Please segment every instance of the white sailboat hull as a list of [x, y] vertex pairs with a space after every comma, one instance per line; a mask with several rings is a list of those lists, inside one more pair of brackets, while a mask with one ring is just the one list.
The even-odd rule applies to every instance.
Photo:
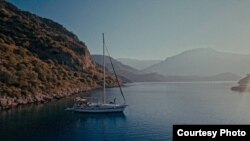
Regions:
[[97, 104], [91, 104], [93, 105], [85, 106], [74, 106], [73, 108], [69, 108], [66, 110], [71, 110], [76, 112], [87, 113], [110, 113], [123, 112], [127, 106], [128, 105], [124, 105], [110, 104], [101, 104], [103, 105]]

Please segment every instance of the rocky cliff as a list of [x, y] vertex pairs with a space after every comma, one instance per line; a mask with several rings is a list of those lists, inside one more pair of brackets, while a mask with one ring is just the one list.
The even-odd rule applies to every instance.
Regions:
[[250, 74], [247, 74], [247, 76], [243, 78], [240, 80], [239, 79], [238, 86], [235, 86], [231, 88], [231, 90], [241, 92], [250, 92]]
[[[103, 78], [102, 71], [93, 61], [85, 43], [80, 41], [76, 36], [61, 25], [49, 19], [43, 18], [21, 10], [9, 3], [1, 0], [0, 3], [0, 109], [7, 108], [23, 104], [38, 102], [44, 102], [63, 97], [77, 92], [99, 87], [102, 83]], [[108, 74], [107, 78], [107, 82], [110, 86], [115, 84], [114, 77]]]

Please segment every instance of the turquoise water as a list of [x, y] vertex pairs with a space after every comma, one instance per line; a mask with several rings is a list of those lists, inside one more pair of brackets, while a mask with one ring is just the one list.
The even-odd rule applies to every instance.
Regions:
[[[123, 89], [129, 106], [123, 114], [88, 114], [74, 113], [63, 109], [73, 105], [74, 96], [54, 102], [45, 104], [24, 106], [16, 109], [0, 112], [0, 141], [17, 141], [21, 140], [26, 141], [98, 141], [121, 140], [138, 141], [157, 140], [172, 140], [172, 124], [250, 124], [250, 93], [238, 93], [230, 91], [230, 87], [236, 84], [233, 82], [229, 82], [213, 83], [135, 83], [126, 85]], [[111, 101], [115, 96], [119, 97], [119, 90], [116, 88], [107, 89], [108, 96]], [[88, 93], [90, 93], [95, 97], [101, 94], [101, 90], [96, 90]]]

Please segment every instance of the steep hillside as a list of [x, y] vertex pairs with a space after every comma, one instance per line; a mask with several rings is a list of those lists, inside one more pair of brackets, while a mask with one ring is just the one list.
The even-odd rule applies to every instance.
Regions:
[[[115, 69], [117, 73], [124, 81], [131, 82], [155, 82], [164, 81], [166, 80], [165, 77], [156, 73], [145, 73], [134, 68], [130, 66], [124, 64], [120, 62], [115, 59], [111, 58], [112, 61], [114, 65]], [[92, 55], [93, 58], [96, 63], [102, 65], [103, 61], [102, 62], [103, 56], [101, 55]], [[106, 61], [106, 66], [109, 71], [112, 72], [113, 72], [110, 61], [109, 62], [109, 57], [104, 58], [108, 61]]]
[[219, 74], [227, 72], [230, 72], [239, 75], [244, 75], [250, 72], [250, 66], [245, 64], [247, 64], [250, 62], [250, 55], [230, 53], [217, 51], [213, 49], [207, 48], [199, 48], [201, 49], [197, 49], [189, 50], [175, 56], [167, 58], [167, 59], [159, 63], [149, 67], [144, 70], [144, 71], [149, 72], [155, 72], [167, 76], [171, 75], [172, 76], [210, 76]]
[[[0, 3], [0, 109], [7, 108], [21, 104], [37, 102], [45, 102], [56, 98], [60, 98], [80, 91], [98, 87], [102, 84], [102, 70], [95, 65], [85, 44], [78, 39], [77, 36], [70, 32], [61, 25], [49, 19], [39, 17], [31, 13], [22, 11], [13, 5], [7, 2], [1, 0]], [[113, 76], [107, 76], [107, 83], [110, 85], [114, 85]]]

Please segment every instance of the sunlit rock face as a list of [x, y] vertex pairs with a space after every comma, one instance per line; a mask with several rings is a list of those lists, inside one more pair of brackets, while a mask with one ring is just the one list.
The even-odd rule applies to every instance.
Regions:
[[[8, 108], [23, 104], [39, 102], [45, 102], [64, 97], [68, 95], [102, 86], [103, 76], [102, 69], [94, 63], [87, 47], [84, 42], [80, 41], [76, 35], [68, 30], [60, 24], [49, 19], [43, 18], [31, 13], [23, 11], [19, 9], [11, 3], [1, 0], [0, 1], [0, 109]], [[109, 73], [107, 72], [106, 78], [107, 86], [112, 86], [116, 85], [114, 77]]]

